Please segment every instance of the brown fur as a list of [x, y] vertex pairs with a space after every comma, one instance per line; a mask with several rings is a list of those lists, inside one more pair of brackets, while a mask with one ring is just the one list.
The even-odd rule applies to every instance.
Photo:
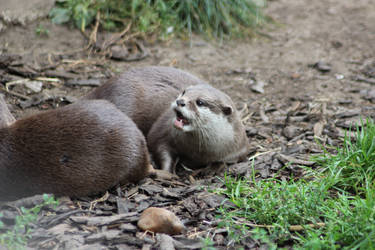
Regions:
[[[144, 137], [132, 121], [112, 104], [103, 100], [84, 101], [51, 111], [43, 112], [15, 122], [8, 127], [0, 128], [0, 200], [10, 200], [41, 193], [53, 193], [57, 195], [83, 196], [102, 192], [118, 184], [124, 184], [137, 181], [143, 178], [148, 174], [150, 166], [148, 153]], [[2, 102], [0, 117], [4, 117], [6, 108]]]
[[[235, 161], [245, 156], [248, 152], [248, 141], [243, 124], [233, 103], [229, 96], [207, 84], [188, 87], [176, 100], [175, 104], [164, 113], [156, 122], [150, 131], [147, 137], [148, 146], [155, 162], [165, 170], [171, 171], [178, 158], [182, 163], [191, 167], [200, 167], [211, 163], [225, 161]], [[185, 111], [186, 117], [193, 129], [184, 131], [175, 127], [174, 122], [176, 119], [176, 110], [181, 111]], [[197, 106], [197, 100], [201, 101], [202, 106]]]
[[147, 135], [153, 124], [164, 111], [169, 108], [170, 103], [175, 99], [182, 90], [188, 86], [204, 83], [202, 80], [184, 71], [170, 67], [153, 66], [148, 67], [132, 68], [130, 70], [111, 79], [87, 95], [84, 99], [104, 99], [113, 103], [133, 120], [144, 134]]

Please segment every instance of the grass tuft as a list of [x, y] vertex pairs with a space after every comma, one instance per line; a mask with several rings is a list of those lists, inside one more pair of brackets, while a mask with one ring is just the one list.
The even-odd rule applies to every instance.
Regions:
[[188, 0], [184, 1], [172, 0], [148, 0], [144, 1], [138, 0], [125, 1], [111, 0], [60, 0], [56, 2], [56, 7], [51, 10], [50, 17], [53, 22], [58, 24], [72, 22], [79, 28], [83, 30], [94, 21], [97, 12], [101, 12], [101, 19], [100, 23], [104, 29], [110, 30], [121, 29], [127, 22], [132, 22], [134, 30], [146, 33], [152, 33], [156, 32], [163, 36], [169, 35], [175, 33], [179, 35], [183, 35], [187, 33], [190, 35], [194, 32], [205, 34], [209, 37], [223, 38], [235, 36], [245, 36], [253, 33], [257, 25], [264, 23], [267, 19], [262, 13], [262, 9], [265, 5], [265, 0]]
[[221, 226], [226, 227], [233, 242], [239, 242], [250, 235], [261, 242], [266, 244], [272, 249], [280, 247], [293, 245], [294, 249], [375, 249], [375, 173], [374, 169], [375, 161], [375, 126], [373, 121], [369, 119], [356, 126], [356, 138], [352, 140], [345, 136], [342, 148], [336, 148], [337, 154], [325, 154], [317, 158], [320, 168], [311, 172], [314, 176], [311, 181], [300, 180], [282, 181], [275, 179], [270, 179], [255, 181], [254, 177], [250, 179], [241, 179], [225, 176], [225, 188], [214, 191], [225, 195], [233, 203], [233, 207], [220, 207]]
[[333, 155], [326, 152], [325, 150], [325, 154], [315, 159], [319, 165], [324, 166], [320, 170], [332, 187], [338, 190], [342, 190], [347, 191], [353, 194], [364, 194], [369, 187], [374, 185], [375, 175], [375, 125], [372, 119], [367, 119], [366, 122], [362, 121], [360, 125], [357, 125], [355, 129], [355, 138], [353, 141], [348, 135], [351, 131], [345, 135], [343, 146], [336, 149], [337, 154]]

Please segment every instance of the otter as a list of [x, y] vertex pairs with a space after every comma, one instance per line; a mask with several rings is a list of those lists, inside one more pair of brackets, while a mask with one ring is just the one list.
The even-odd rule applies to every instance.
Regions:
[[104, 99], [109, 101], [126, 114], [134, 121], [146, 137], [152, 126], [159, 116], [167, 110], [170, 104], [178, 95], [183, 89], [191, 85], [203, 84], [203, 81], [189, 73], [172, 67], [154, 66], [146, 67], [135, 67], [119, 75], [112, 78], [86, 95], [83, 99]]
[[119, 110], [112, 104], [104, 100], [88, 100], [62, 107], [57, 109], [35, 114], [29, 117], [12, 122], [15, 118], [9, 119], [9, 112], [2, 97], [0, 97], [0, 119], [3, 125], [0, 129], [0, 200], [7, 201], [42, 193], [52, 193], [58, 196], [65, 196], [77, 197], [101, 193], [119, 184], [121, 185], [138, 181], [145, 177], [152, 169], [144, 136], [131, 119]]
[[248, 151], [248, 142], [244, 127], [241, 122], [237, 111], [230, 97], [202, 80], [185, 71], [170, 67], [153, 66], [134, 68], [111, 79], [87, 95], [84, 99], [104, 99], [113, 103], [134, 121], [146, 137], [149, 149], [157, 166], [171, 172], [179, 157], [185, 165], [193, 167], [200, 167], [213, 162], [233, 161], [246, 155]]
[[171, 106], [155, 123], [151, 129], [147, 137], [148, 147], [156, 164], [164, 170], [173, 171], [178, 159], [185, 165], [194, 168], [201, 167], [211, 163], [220, 162], [232, 162], [237, 160], [246, 156], [248, 152], [249, 144], [244, 127], [235, 106], [230, 97], [221, 91], [207, 84], [201, 84], [187, 87], [171, 105]]

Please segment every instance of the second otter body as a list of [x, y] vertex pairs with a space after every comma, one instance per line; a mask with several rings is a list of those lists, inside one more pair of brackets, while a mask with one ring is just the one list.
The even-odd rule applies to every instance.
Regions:
[[183, 163], [192, 167], [200, 167], [213, 162], [228, 161], [234, 161], [248, 153], [248, 142], [244, 127], [241, 122], [237, 111], [230, 97], [196, 77], [184, 71], [169, 67], [150, 66], [152, 67], [134, 68], [110, 80], [87, 95], [85, 99], [105, 99], [113, 103], [133, 120], [147, 137], [147, 144], [157, 165], [165, 170], [171, 171], [177, 160], [181, 159]]
[[109, 80], [105, 83], [88, 94], [84, 99], [104, 99], [111, 102], [134, 121], [146, 137], [153, 124], [162, 113], [169, 108], [170, 103], [174, 100], [183, 89], [191, 85], [202, 84], [203, 81], [187, 72], [170, 67], [156, 66], [151, 66], [147, 67], [139, 67], [133, 68]]
[[103, 100], [84, 101], [51, 111], [43, 112], [15, 122], [7, 126], [0, 127], [0, 200], [11, 200], [31, 195], [43, 193], [52, 193], [57, 195], [82, 196], [103, 192], [118, 184], [124, 184], [137, 181], [147, 176], [150, 166], [149, 157], [145, 140], [143, 135], [132, 121], [112, 104]]

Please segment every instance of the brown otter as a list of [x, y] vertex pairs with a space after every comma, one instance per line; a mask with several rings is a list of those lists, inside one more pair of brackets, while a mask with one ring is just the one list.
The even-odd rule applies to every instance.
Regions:
[[179, 157], [183, 164], [193, 167], [199, 167], [211, 163], [225, 161], [234, 161], [248, 153], [248, 142], [243, 124], [241, 122], [237, 111], [230, 97], [219, 90], [207, 84], [199, 84], [185, 89], [172, 104], [170, 108], [155, 122], [147, 137], [147, 141], [149, 149], [155, 161], [163, 170], [172, 171]]
[[105, 83], [88, 94], [84, 99], [104, 99], [110, 101], [133, 120], [144, 134], [146, 136], [154, 123], [163, 112], [169, 108], [170, 104], [178, 95], [183, 89], [190, 85], [203, 84], [204, 82], [198, 78], [184, 71], [170, 67], [156, 66], [149, 66], [147, 67], [133, 68], [126, 72], [110, 79]]
[[[87, 100], [57, 109], [36, 114], [29, 117], [16, 121], [10, 125], [0, 128], [0, 200], [10, 200], [41, 193], [52, 193], [56, 195], [83, 196], [102, 192], [118, 184], [123, 184], [140, 180], [148, 174], [151, 167], [145, 139], [141, 132], [132, 121], [112, 104], [104, 100]], [[0, 96], [0, 121], [6, 120], [9, 112], [3, 99]]]

